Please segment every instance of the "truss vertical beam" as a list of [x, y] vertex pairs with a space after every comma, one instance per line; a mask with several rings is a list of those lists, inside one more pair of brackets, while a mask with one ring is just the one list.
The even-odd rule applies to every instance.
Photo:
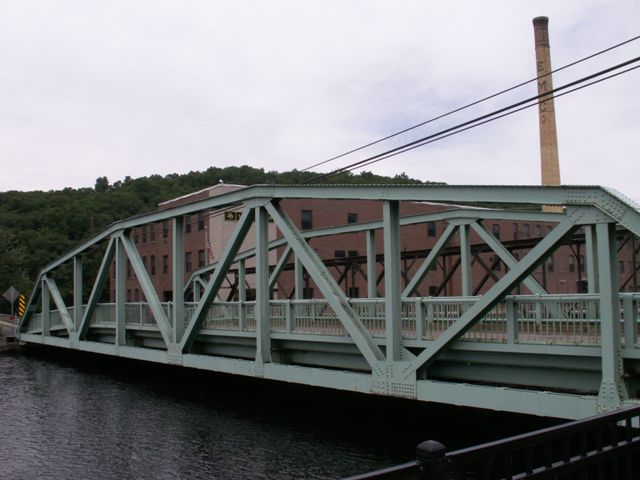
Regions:
[[400, 238], [399, 201], [385, 201], [383, 207], [384, 266], [385, 274], [385, 315], [386, 337], [386, 355], [387, 361], [395, 362], [401, 359], [401, 310], [400, 253]]
[[46, 276], [44, 276], [41, 281], [41, 293], [42, 315], [42, 336], [50, 336], [50, 293], [46, 281]]
[[452, 224], [448, 224], [446, 229], [437, 241], [424, 261], [418, 269], [409, 283], [404, 290], [402, 294], [403, 297], [410, 296], [416, 289], [436, 260], [441, 251], [449, 241], [455, 232], [456, 227]]
[[291, 220], [278, 204], [267, 203], [265, 206], [283, 235], [315, 282], [318, 287], [332, 308], [359, 350], [371, 367], [385, 359], [384, 355], [360, 320], [343, 293], [316, 253], [306, 242]]
[[294, 281], [295, 299], [300, 300], [304, 299], [304, 266], [296, 254], [294, 268]]
[[459, 338], [476, 323], [502, 298], [506, 296], [514, 286], [531, 273], [544, 259], [548, 252], [553, 250], [563, 239], [567, 235], [576, 228], [570, 219], [566, 218], [563, 222], [559, 224], [520, 261], [487, 292], [477, 301], [456, 321], [413, 360], [412, 365], [414, 370], [434, 361], [437, 356]]
[[126, 279], [126, 256], [124, 247], [119, 239], [115, 246], [115, 334], [115, 344], [119, 346], [126, 345], [126, 299], [125, 295]]
[[376, 277], [376, 270], [377, 264], [376, 259], [375, 230], [371, 229], [366, 231], [367, 272], [367, 294], [368, 298], [377, 298]]
[[116, 237], [111, 237], [108, 244], [99, 269], [98, 273], [88, 300], [86, 309], [83, 313], [82, 322], [77, 331], [77, 336], [76, 338], [80, 340], [85, 339], [90, 323], [90, 321], [93, 316], [101, 294], [105, 284], [108, 278], [110, 266], [114, 256], [116, 241]]
[[[598, 252], [595, 227], [594, 225], [584, 225], [585, 235], [586, 263], [587, 270], [588, 293], [598, 293], [599, 289], [598, 280]], [[580, 267], [578, 264], [578, 270]]]
[[121, 234], [119, 239], [123, 246], [138, 280], [142, 291], [146, 298], [161, 335], [163, 340], [168, 348], [172, 343], [172, 332], [167, 317], [159, 300], [154, 287], [144, 266], [134, 243], [127, 235]]
[[172, 263], [173, 305], [173, 335], [172, 339], [174, 343], [179, 343], [183, 334], [184, 326], [184, 295], [183, 291], [184, 277], [184, 258], [185, 254], [184, 241], [184, 217], [178, 216], [173, 219], [172, 227], [173, 231], [172, 254]]
[[598, 407], [601, 411], [605, 411], [617, 408], [621, 405], [622, 399], [627, 397], [622, 377], [623, 371], [622, 366], [620, 338], [620, 304], [618, 282], [618, 267], [615, 224], [600, 223], [596, 224], [596, 233], [599, 274], [601, 338], [601, 351], [602, 379], [598, 399]]
[[238, 287], [239, 309], [239, 327], [240, 331], [244, 331], [246, 327], [246, 299], [247, 301], [246, 292], [246, 261], [243, 259], [239, 261], [238, 272]]
[[269, 260], [268, 239], [268, 217], [264, 207], [256, 207], [254, 210], [255, 219], [256, 245], [255, 249], [256, 253], [256, 299], [255, 308], [256, 330], [256, 363], [271, 363], [270, 315], [270, 306], [269, 302], [270, 298]]
[[180, 344], [180, 350], [184, 352], [191, 348], [201, 327], [202, 323], [218, 292], [232, 263], [244, 240], [249, 229], [253, 222], [254, 216], [253, 208], [246, 206], [230, 238], [227, 243], [223, 252], [199, 302], [186, 328]]
[[472, 281], [471, 258], [470, 233], [470, 228], [468, 224], [462, 224], [459, 226], [460, 238], [460, 247], [461, 269], [461, 284], [462, 296], [472, 296]]
[[78, 329], [82, 321], [83, 311], [83, 300], [82, 296], [83, 278], [83, 266], [82, 259], [78, 254], [73, 259], [73, 291], [74, 311], [73, 324], [75, 333]]

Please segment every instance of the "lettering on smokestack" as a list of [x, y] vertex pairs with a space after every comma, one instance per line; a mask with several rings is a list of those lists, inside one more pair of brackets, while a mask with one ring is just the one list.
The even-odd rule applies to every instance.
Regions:
[[[560, 185], [560, 177], [554, 100], [550, 98], [539, 101], [539, 119], [541, 166], [541, 175], [542, 185]], [[553, 86], [551, 74], [551, 64], [547, 17], [535, 17], [533, 21], [535, 40], [536, 63], [538, 80], [538, 94], [543, 95], [553, 90]]]

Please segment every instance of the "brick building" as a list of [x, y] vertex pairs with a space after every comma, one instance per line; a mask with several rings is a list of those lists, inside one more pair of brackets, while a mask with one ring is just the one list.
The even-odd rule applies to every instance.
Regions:
[[[197, 270], [219, 259], [241, 213], [241, 208], [231, 210], [204, 212], [184, 217], [185, 281]], [[366, 231], [310, 239], [309, 243], [324, 262], [348, 297], [367, 297], [366, 259]], [[366, 200], [285, 199], [280, 204], [301, 231], [380, 220], [382, 216], [382, 202]], [[586, 291], [586, 271], [584, 233], [579, 232], [564, 245], [560, 247], [532, 274], [549, 293], [577, 293]], [[165, 302], [172, 300], [172, 226], [168, 221], [135, 228], [131, 234], [160, 299]], [[407, 283], [447, 226], [445, 220], [402, 226], [400, 231], [402, 256], [403, 284]], [[416, 296], [458, 296], [462, 294], [460, 270], [459, 240], [456, 234], [417, 290]], [[554, 225], [550, 222], [535, 222], [492, 220], [483, 225], [517, 258], [522, 258]], [[493, 285], [508, 268], [472, 231], [471, 240], [473, 294], [481, 294]], [[632, 236], [619, 232], [619, 268], [621, 291], [637, 291], [637, 241]], [[243, 188], [243, 186], [222, 183], [200, 191], [161, 203], [159, 209], [170, 208]], [[420, 202], [401, 202], [400, 217], [458, 209], [455, 205]], [[290, 260], [272, 293], [274, 298], [293, 298], [295, 284], [292, 259]], [[376, 271], [378, 296], [384, 293], [382, 232], [378, 230], [375, 235], [377, 262]], [[143, 295], [134, 273], [128, 264], [127, 273], [126, 302], [144, 301]], [[235, 298], [237, 277], [233, 267], [220, 292], [220, 299]], [[317, 289], [308, 275], [304, 275], [304, 298], [317, 297]], [[251, 228], [240, 250], [254, 248], [255, 231]], [[248, 295], [250, 299], [254, 280], [251, 274], [253, 265], [251, 259], [247, 264]], [[284, 246], [270, 252], [270, 264], [275, 265], [284, 251]], [[274, 224], [269, 222], [269, 239], [277, 239], [278, 233]], [[530, 293], [523, 286], [513, 293]], [[115, 294], [111, 288], [112, 300]]]

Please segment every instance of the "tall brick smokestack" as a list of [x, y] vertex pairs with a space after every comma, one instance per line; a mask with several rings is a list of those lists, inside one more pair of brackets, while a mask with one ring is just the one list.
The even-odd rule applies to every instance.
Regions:
[[[560, 185], [560, 176], [556, 125], [554, 100], [550, 98], [539, 103], [539, 121], [541, 164], [541, 185]], [[538, 84], [538, 94], [541, 95], [553, 89], [551, 73], [552, 69], [551, 64], [548, 28], [548, 17], [541, 16], [533, 19]]]

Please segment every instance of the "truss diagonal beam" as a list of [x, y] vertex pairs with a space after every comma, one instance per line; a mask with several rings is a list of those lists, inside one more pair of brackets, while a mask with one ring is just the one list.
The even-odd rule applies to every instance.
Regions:
[[296, 258], [302, 262], [305, 268], [335, 312], [337, 316], [361, 353], [372, 368], [375, 363], [385, 360], [384, 355], [362, 323], [353, 309], [349, 304], [346, 297], [313, 249], [309, 246], [293, 223], [279, 205], [267, 203], [265, 207], [274, 220], [283, 235], [296, 254]]
[[457, 320], [431, 344], [416, 357], [412, 364], [412, 369], [415, 370], [434, 361], [437, 356], [459, 338], [476, 323], [502, 298], [507, 295], [514, 286], [531, 273], [545, 257], [547, 253], [556, 247], [565, 237], [577, 228], [569, 218], [559, 224], [536, 246], [486, 293], [477, 301]]
[[401, 297], [406, 297], [411, 295], [415, 291], [417, 287], [424, 278], [442, 250], [449, 241], [455, 232], [456, 226], [452, 224], [448, 224], [446, 229], [437, 241], [429, 254], [411, 280], [403, 292]]
[[230, 238], [227, 243], [218, 263], [216, 268], [207, 284], [203, 294], [186, 328], [180, 344], [180, 351], [184, 352], [190, 349], [200, 329], [205, 316], [214, 300], [222, 283], [240, 248], [254, 220], [254, 208], [246, 206]]
[[[518, 263], [514, 256], [482, 225], [477, 222], [472, 222], [471, 226], [481, 238], [498, 256], [505, 264], [510, 270]], [[548, 293], [540, 283], [535, 278], [528, 276], [522, 281], [533, 294], [546, 294]]]
[[78, 329], [77, 338], [81, 340], [85, 338], [92, 317], [109, 274], [109, 268], [114, 257], [116, 240], [115, 237], [111, 237], [108, 244], [96, 277], [90, 296], [88, 300], [86, 309], [83, 313], [82, 321]]
[[122, 232], [118, 238], [124, 247], [125, 251], [138, 280], [142, 291], [146, 298], [159, 330], [167, 349], [172, 343], [172, 330], [157, 294], [136, 247], [132, 240]]
[[269, 288], [273, 288], [277, 281], [279, 276], [288, 262], [292, 250], [290, 246], [287, 246], [285, 250], [279, 260], [269, 278]]
[[73, 322], [60, 293], [60, 292], [54, 279], [45, 275], [44, 280], [54, 302], [58, 310], [65, 327], [68, 332], [69, 338], [73, 338], [74, 332], [74, 326]]

